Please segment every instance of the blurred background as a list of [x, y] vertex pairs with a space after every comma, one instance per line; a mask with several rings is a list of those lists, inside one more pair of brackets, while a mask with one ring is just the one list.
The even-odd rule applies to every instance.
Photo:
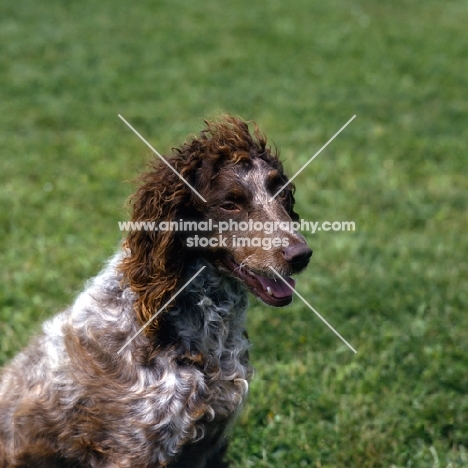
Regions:
[[256, 372], [246, 410], [237, 424], [229, 454], [234, 467], [399, 468], [468, 467], [468, 299], [467, 130], [468, 106], [468, 6], [466, 0], [327, 1], [167, 1], [17, 0], [0, 4], [0, 136], [2, 156], [0, 166], [0, 364], [12, 357], [40, 327], [43, 321], [67, 305], [123, 239], [117, 223], [127, 219], [126, 198], [133, 192], [133, 180], [152, 156], [146, 146], [116, 117], [120, 113], [163, 154], [203, 127], [203, 119], [227, 112], [254, 120], [280, 150], [286, 169], [292, 176], [354, 113], [358, 117], [297, 177], [297, 211], [308, 221], [355, 221], [356, 232], [319, 232], [306, 236], [315, 253], [307, 272], [299, 278], [297, 289], [358, 350], [356, 356], [297, 299], [290, 308], [272, 310], [251, 297], [249, 329]]

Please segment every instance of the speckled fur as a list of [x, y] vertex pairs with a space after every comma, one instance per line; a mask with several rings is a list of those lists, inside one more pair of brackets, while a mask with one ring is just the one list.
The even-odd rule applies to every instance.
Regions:
[[[301, 235], [292, 231], [282, 231], [277, 235], [291, 247], [277, 247], [267, 250], [257, 247], [189, 249], [184, 232], [130, 231], [119, 251], [96, 278], [90, 282], [71, 307], [45, 323], [41, 334], [3, 370], [0, 376], [0, 468], [224, 468], [228, 432], [245, 399], [252, 370], [248, 362], [249, 344], [244, 326], [247, 297], [246, 284], [254, 277], [272, 278], [271, 266], [285, 276], [299, 272], [307, 265], [311, 252]], [[170, 164], [199, 190], [208, 201], [204, 204], [173, 171], [158, 161], [153, 162], [141, 178], [139, 187], [131, 199], [132, 221], [217, 220], [244, 220], [250, 217], [260, 221], [289, 221], [296, 218], [292, 183], [272, 203], [267, 201], [287, 180], [278, 157], [266, 146], [266, 140], [256, 127], [253, 136], [245, 121], [228, 116], [217, 122], [209, 122], [200, 135], [174, 149]], [[290, 299], [275, 301], [257, 279], [257, 287], [248, 285], [268, 303], [285, 305]], [[127, 347], [123, 345], [156, 314], [156, 318]], [[179, 295], [180, 289], [203, 265], [204, 269]], [[263, 235], [259, 233], [230, 232], [229, 236]], [[170, 298], [172, 303], [157, 314]]]
[[[173, 348], [159, 352], [148, 362], [138, 362], [138, 349], [149, 349], [148, 337], [141, 334], [117, 356], [118, 349], [140, 328], [133, 313], [134, 293], [127, 287], [121, 288], [122, 275], [116, 269], [124, 253], [119, 253], [77, 299], [73, 306], [45, 323], [42, 335], [35, 341], [5, 369], [0, 388], [0, 441], [2, 466], [88, 466], [92, 467], [203, 466], [209, 454], [222, 446], [226, 428], [239, 410], [246, 394], [252, 371], [247, 362], [248, 341], [245, 336], [244, 319], [247, 302], [246, 292], [243, 286], [206, 263], [206, 268], [188, 287], [166, 317], [186, 348], [191, 348], [210, 356], [213, 361], [203, 365], [217, 371], [207, 374], [203, 368], [181, 361], [179, 353]], [[193, 445], [185, 460], [174, 461], [188, 442]], [[47, 451], [51, 452], [44, 465], [33, 457], [35, 453], [43, 457]], [[187, 280], [205, 263], [201, 261], [187, 272]], [[198, 454], [197, 441], [205, 454]], [[112, 460], [106, 460], [106, 454], [112, 454]]]

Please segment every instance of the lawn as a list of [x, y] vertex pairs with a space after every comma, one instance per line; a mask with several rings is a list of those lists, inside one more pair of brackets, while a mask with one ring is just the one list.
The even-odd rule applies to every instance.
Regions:
[[297, 210], [306, 221], [355, 221], [356, 232], [318, 232], [306, 235], [314, 253], [309, 269], [298, 280], [297, 290], [358, 350], [355, 355], [298, 299], [287, 309], [270, 309], [252, 298], [248, 332], [253, 343], [251, 356], [256, 372], [246, 409], [235, 428], [229, 454], [234, 467], [395, 468], [455, 468], [468, 466], [468, 213], [467, 144], [468, 140], [467, 5], [463, 0], [360, 1], [274, 0], [259, 2], [186, 1], [48, 1], [19, 0], [0, 4], [0, 135], [2, 146], [0, 181], [0, 363], [6, 362], [37, 332], [44, 320], [70, 303], [89, 277], [95, 275], [123, 239], [117, 224], [128, 217], [125, 201], [133, 188], [133, 180], [152, 154], [116, 115], [123, 114], [162, 154], [202, 127], [204, 118], [228, 112], [255, 120], [280, 150], [287, 171], [292, 175], [354, 114], [358, 117], [297, 177]]

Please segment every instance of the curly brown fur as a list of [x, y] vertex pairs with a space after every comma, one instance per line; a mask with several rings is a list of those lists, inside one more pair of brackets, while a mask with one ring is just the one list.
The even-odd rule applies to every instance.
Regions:
[[[252, 245], [233, 245], [238, 236], [268, 240], [270, 233], [231, 230], [226, 233], [227, 244], [205, 248], [189, 248], [189, 238], [198, 233], [215, 240], [216, 230], [195, 232], [136, 230], [129, 233], [122, 248], [79, 296], [71, 307], [44, 324], [43, 332], [2, 371], [0, 383], [0, 467], [175, 468], [221, 468], [227, 466], [224, 460], [228, 429], [241, 409], [252, 373], [248, 360], [248, 343], [244, 323], [248, 290], [268, 304], [281, 307], [291, 301], [292, 293], [273, 277], [271, 266], [291, 284], [289, 276], [305, 268], [312, 254], [301, 235], [291, 229], [274, 232], [279, 241], [270, 249]], [[206, 204], [165, 164], [156, 159], [141, 177], [140, 186], [131, 199], [132, 221], [216, 220], [220, 222], [247, 220], [287, 222], [297, 218], [291, 184], [272, 203], [267, 201], [287, 180], [278, 157], [267, 146], [266, 139], [255, 126], [252, 134], [247, 123], [229, 115], [216, 122], [206, 122], [206, 129], [174, 151], [168, 162], [206, 199]], [[202, 266], [203, 271], [176, 297], [179, 290]], [[145, 331], [129, 341], [157, 312], [157, 317]], [[159, 311], [166, 302], [174, 298], [169, 306]]]

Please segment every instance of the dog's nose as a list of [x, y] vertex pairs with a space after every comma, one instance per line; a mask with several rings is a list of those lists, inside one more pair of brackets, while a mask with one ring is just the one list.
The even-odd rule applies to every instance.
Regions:
[[295, 271], [299, 271], [306, 267], [311, 257], [313, 252], [307, 245], [303, 244], [295, 244], [287, 247], [283, 249], [282, 253], [284, 258], [293, 269]]

